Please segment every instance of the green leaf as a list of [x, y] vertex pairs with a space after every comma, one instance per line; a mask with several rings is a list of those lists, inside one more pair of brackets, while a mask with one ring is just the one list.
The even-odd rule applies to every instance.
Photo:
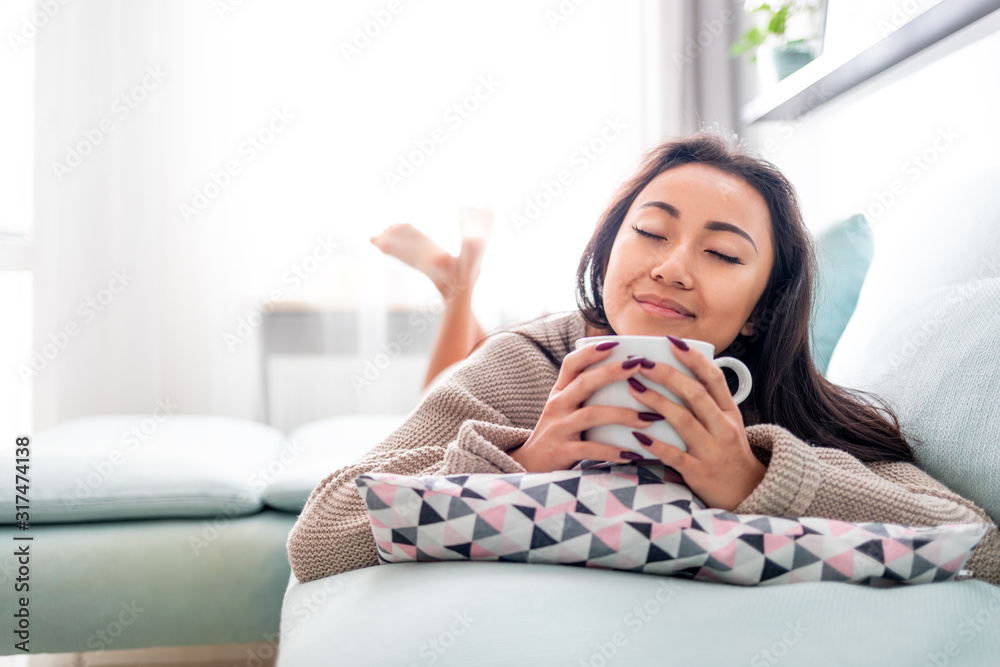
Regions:
[[773, 15], [768, 25], [768, 31], [776, 35], [784, 35], [786, 20], [788, 15], [789, 7], [786, 5]]

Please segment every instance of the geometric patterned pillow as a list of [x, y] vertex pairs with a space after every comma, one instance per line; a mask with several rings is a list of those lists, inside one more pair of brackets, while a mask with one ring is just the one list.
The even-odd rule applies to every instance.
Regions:
[[878, 586], [928, 583], [966, 578], [970, 573], [960, 570], [987, 529], [979, 524], [947, 524], [931, 527], [912, 527], [883, 523], [854, 523], [822, 518], [793, 518], [734, 514], [721, 509], [710, 509], [688, 488], [676, 470], [657, 462], [622, 463], [584, 460], [573, 469], [541, 473], [411, 476], [388, 473], [362, 473], [354, 479], [368, 512], [380, 562], [479, 560], [559, 564], [656, 574], [746, 586], [831, 581]]

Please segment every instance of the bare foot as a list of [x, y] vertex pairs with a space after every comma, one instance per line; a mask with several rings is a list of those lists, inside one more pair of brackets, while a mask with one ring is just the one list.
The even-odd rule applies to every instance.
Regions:
[[453, 281], [457, 260], [421, 231], [409, 223], [392, 224], [378, 235], [371, 237], [370, 241], [384, 253], [393, 256], [428, 276], [443, 295], [448, 288], [449, 282]]

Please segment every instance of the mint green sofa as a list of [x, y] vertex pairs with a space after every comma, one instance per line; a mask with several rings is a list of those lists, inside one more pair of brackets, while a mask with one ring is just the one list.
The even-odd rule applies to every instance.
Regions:
[[[284, 597], [278, 667], [319, 664], [384, 665], [537, 665], [579, 667], [611, 665], [792, 666], [976, 665], [990, 667], [1000, 664], [1000, 587], [972, 579], [924, 585], [883, 588], [828, 582], [750, 588], [628, 572], [536, 564], [453, 561], [385, 564], [302, 584], [292, 577]], [[894, 404], [922, 468], [1000, 520], [1000, 232], [1000, 170], [980, 174], [932, 204], [904, 229], [876, 228], [873, 238], [856, 218], [829, 230], [836, 240], [823, 246], [820, 259], [838, 264], [834, 280], [824, 267], [825, 297], [849, 304], [846, 329], [827, 319], [814, 327], [814, 343], [836, 341], [826, 373], [833, 382], [878, 393]], [[843, 308], [820, 305], [819, 319], [845, 315]], [[859, 275], [865, 285], [855, 297], [831, 294], [838, 289], [855, 289]]]

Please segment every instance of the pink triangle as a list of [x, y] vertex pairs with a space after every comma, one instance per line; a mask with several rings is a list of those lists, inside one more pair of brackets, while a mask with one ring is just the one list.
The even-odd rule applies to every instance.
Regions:
[[730, 540], [722, 547], [711, 553], [714, 558], [720, 562], [730, 567], [735, 567], [736, 554], [737, 540]]
[[393, 505], [396, 487], [396, 486], [388, 484], [379, 483], [371, 486], [369, 490], [375, 493], [377, 497], [389, 506]]
[[444, 544], [452, 546], [469, 542], [471, 539], [463, 535], [450, 524], [446, 522], [445, 528], [443, 536]]
[[715, 536], [722, 536], [726, 534], [735, 527], [741, 526], [742, 525], [738, 522], [721, 519], [714, 515], [713, 514], [712, 519], [713, 526], [712, 529]]
[[622, 524], [618, 523], [593, 532], [599, 539], [617, 552], [620, 548]]
[[966, 558], [967, 554], [963, 554], [946, 563], [938, 566], [941, 568], [949, 572], [956, 572], [961, 565], [963, 560]]
[[519, 491], [518, 487], [504, 480], [498, 479], [494, 479], [491, 483], [487, 498], [491, 499], [500, 498], [514, 491]]
[[833, 536], [839, 536], [850, 532], [856, 528], [854, 524], [847, 522], [832, 519], [828, 519], [828, 526], [830, 531]]
[[575, 499], [550, 507], [542, 507], [536, 509], [534, 521], [538, 522], [550, 518], [551, 516], [575, 511], [577, 501]]
[[502, 532], [503, 528], [504, 520], [508, 505], [499, 505], [495, 507], [480, 511], [477, 515], [498, 531]]
[[689, 516], [684, 518], [667, 524], [657, 523], [652, 523], [651, 528], [652, 526], [650, 539], [655, 540], [663, 536], [675, 533], [683, 529], [691, 527], [692, 518]]
[[840, 554], [824, 559], [827, 564], [849, 577], [853, 576], [854, 568], [854, 550], [850, 549]]
[[412, 545], [407, 545], [396, 543], [393, 544], [394, 550], [397, 549], [404, 552], [411, 560], [416, 560], [416, 546]]
[[605, 503], [603, 515], [604, 517], [609, 518], [623, 514], [632, 512], [633, 510], [623, 505], [613, 494], [609, 493], [605, 495]]
[[378, 519], [373, 513], [369, 513], [369, 518], [372, 526], [379, 528], [390, 528]]
[[885, 564], [888, 564], [902, 557], [912, 553], [911, 549], [895, 539], [887, 538], [881, 540]]
[[473, 542], [470, 548], [470, 559], [487, 559], [494, 558], [498, 555], [481, 546], [478, 542]]
[[794, 541], [792, 538], [784, 535], [774, 534], [764, 534], [764, 555], [770, 554]]

